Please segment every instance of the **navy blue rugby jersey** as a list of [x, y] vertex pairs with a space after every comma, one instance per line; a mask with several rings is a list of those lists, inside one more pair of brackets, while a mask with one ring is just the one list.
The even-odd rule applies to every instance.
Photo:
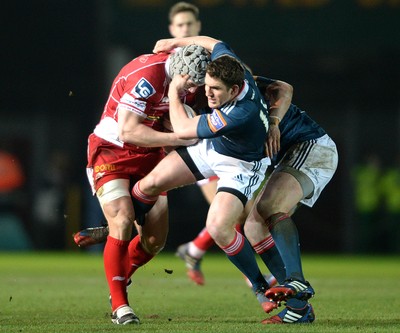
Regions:
[[[259, 160], [265, 157], [265, 148], [264, 144], [267, 137], [268, 127], [268, 116], [267, 105], [255, 83], [253, 76], [246, 69], [245, 76], [245, 83], [241, 91], [235, 99], [225, 104], [219, 109], [213, 109], [211, 113], [207, 114], [202, 114], [197, 127], [197, 136], [200, 138], [208, 138], [212, 141], [214, 148], [218, 153], [243, 160], [248, 161], [252, 161]], [[225, 42], [221, 42], [216, 44], [211, 55], [211, 61], [223, 55], [228, 55], [240, 60]]]
[[[291, 103], [289, 108], [279, 125], [279, 127], [281, 134], [281, 148], [276, 157], [276, 161], [279, 161], [291, 146], [297, 143], [319, 138], [326, 134], [326, 131], [303, 110]], [[265, 87], [276, 80], [262, 77], [257, 77], [257, 83], [260, 87], [264, 86]], [[267, 99], [267, 103], [269, 107], [269, 102]]]

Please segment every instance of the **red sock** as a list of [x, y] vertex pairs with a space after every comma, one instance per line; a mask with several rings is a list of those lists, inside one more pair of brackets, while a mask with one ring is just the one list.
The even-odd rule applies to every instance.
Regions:
[[244, 226], [240, 224], [236, 224], [235, 227], [236, 231], [242, 234], [243, 236], [244, 234], [243, 227]]
[[137, 269], [145, 264], [151, 260], [154, 256], [146, 252], [143, 248], [140, 242], [140, 237], [141, 236], [137, 235], [130, 241], [128, 249], [129, 255], [129, 264], [127, 277], [130, 278], [132, 275]]
[[[235, 256], [239, 254], [242, 250], [245, 244], [245, 240], [244, 236], [240, 233], [236, 231], [236, 234], [234, 238], [231, 243], [226, 246], [219, 247], [229, 256]], [[229, 258], [230, 260], [232, 259], [230, 258]]]
[[275, 246], [274, 240], [273, 239], [271, 235], [269, 235], [263, 240], [253, 246], [254, 249], [256, 253], [260, 255], [261, 254], [267, 251], [273, 247]]
[[126, 276], [126, 268], [128, 264], [128, 249], [129, 241], [119, 240], [108, 235], [104, 251], [104, 257], [103, 257], [106, 276], [112, 300], [112, 311], [116, 310], [120, 306], [129, 304], [127, 299], [126, 286], [127, 281]]
[[197, 236], [193, 241], [194, 245], [200, 249], [204, 251], [206, 251], [212, 246], [216, 243], [214, 241], [208, 232], [206, 228], [204, 228]]

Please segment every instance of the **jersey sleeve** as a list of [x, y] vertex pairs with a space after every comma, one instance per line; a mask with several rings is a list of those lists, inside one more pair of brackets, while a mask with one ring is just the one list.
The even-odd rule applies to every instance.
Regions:
[[228, 44], [224, 42], [218, 42], [214, 47], [213, 51], [211, 55], [211, 59], [212, 61], [222, 56], [227, 55], [232, 57], [236, 59], [241, 63], [245, 70], [245, 75], [247, 80], [252, 80], [252, 75], [249, 70], [247, 66], [245, 66], [241, 60], [234, 52]]
[[116, 99], [118, 104], [118, 108], [122, 107], [130, 111], [143, 118], [145, 118], [154, 111], [153, 109], [158, 108], [163, 104], [162, 99], [165, 95], [166, 89], [164, 85], [165, 80], [165, 76], [160, 74], [164, 72], [164, 64], [163, 59], [156, 58], [162, 56], [150, 55], [148, 56], [134, 59], [132, 62], [125, 66], [118, 79], [116, 87], [119, 91], [116, 95], [121, 97]]
[[257, 86], [261, 89], [261, 88], [265, 88], [269, 85], [275, 82], [276, 82], [276, 80], [261, 76], [254, 76]]
[[212, 61], [224, 55], [228, 55], [234, 57], [234, 58], [238, 58], [230, 47], [229, 45], [224, 42], [218, 42], [214, 47], [211, 55], [211, 59]]
[[202, 139], [203, 138], [211, 138], [221, 136], [234, 130], [242, 127], [246, 125], [249, 120], [248, 114], [251, 114], [239, 106], [235, 106], [234, 111], [227, 114], [215, 108], [211, 113], [206, 114], [202, 114], [198, 124], [197, 131], [197, 136]]
[[121, 98], [118, 104], [117, 110], [121, 107], [142, 117], [145, 118], [147, 117], [146, 113], [146, 109], [148, 104], [146, 100], [144, 99], [140, 99], [136, 98], [129, 93], [130, 92], [125, 92], [123, 96]]

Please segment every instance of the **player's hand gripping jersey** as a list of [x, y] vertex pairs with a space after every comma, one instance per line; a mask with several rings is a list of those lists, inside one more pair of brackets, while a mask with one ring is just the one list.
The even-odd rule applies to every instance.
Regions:
[[[316, 122], [308, 116], [306, 112], [293, 104], [290, 104], [289, 108], [279, 124], [279, 129], [281, 133], [281, 148], [276, 157], [276, 161], [280, 161], [283, 156], [288, 150], [291, 147], [295, 144], [319, 138], [326, 135], [326, 131]], [[263, 95], [265, 96], [265, 88], [270, 84], [276, 81], [269, 78], [267, 78], [258, 75], [256, 83]], [[266, 101], [269, 107], [269, 100]]]

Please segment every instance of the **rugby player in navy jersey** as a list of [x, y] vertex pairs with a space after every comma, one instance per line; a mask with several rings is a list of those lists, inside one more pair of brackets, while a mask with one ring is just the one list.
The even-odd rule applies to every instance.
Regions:
[[[212, 52], [211, 61], [206, 70], [205, 90], [211, 113], [200, 115], [189, 119], [179, 98], [183, 90], [187, 88], [188, 76], [176, 75], [171, 82], [168, 96], [170, 101], [170, 117], [175, 133], [181, 138], [200, 138], [199, 142], [187, 148], [182, 147], [172, 152], [153, 169], [151, 173], [135, 184], [132, 193], [134, 200], [135, 212], [145, 214], [163, 191], [190, 184], [215, 175], [219, 177], [217, 193], [210, 206], [206, 223], [208, 231], [218, 245], [226, 254], [230, 261], [238, 267], [250, 281], [256, 296], [264, 311], [268, 313], [278, 307], [277, 303], [266, 298], [264, 294], [269, 286], [259, 269], [250, 243], [235, 228], [237, 218], [243, 211], [245, 205], [260, 185], [265, 176], [266, 169], [270, 163], [270, 158], [266, 156], [264, 144], [268, 134], [268, 115], [267, 106], [253, 78], [227, 44], [206, 36], [161, 40], [156, 45], [154, 52], [168, 51], [176, 47], [194, 44], [202, 46]], [[280, 271], [275, 276], [284, 276], [284, 268], [281, 260]]]
[[[313, 307], [308, 301], [314, 294], [314, 288], [305, 280], [302, 268], [298, 233], [295, 225], [291, 217], [300, 206], [305, 205], [312, 207], [327, 184], [332, 178], [337, 168], [338, 156], [336, 145], [323, 129], [302, 110], [292, 103], [283, 107], [276, 98], [276, 93], [284, 94], [285, 89], [290, 95], [293, 88], [289, 85], [280, 81], [257, 77], [256, 81], [259, 87], [263, 92], [269, 106], [269, 135], [275, 137], [273, 141], [267, 139], [266, 146], [267, 156], [273, 156], [274, 169], [255, 199], [255, 204], [245, 223], [244, 229], [246, 236], [252, 245], [255, 251], [269, 267], [274, 266], [273, 260], [277, 257], [268, 250], [271, 235], [284, 263], [285, 269], [285, 277], [283, 282], [279, 276], [280, 285], [271, 288], [264, 293], [268, 298], [278, 303], [286, 302], [285, 308], [276, 315], [261, 321], [264, 324], [312, 323], [315, 318]], [[278, 141], [280, 146], [273, 146]], [[280, 141], [275, 139], [280, 136]]]
[[[279, 151], [274, 158], [275, 168], [255, 199], [255, 204], [245, 223], [244, 230], [247, 237], [257, 253], [261, 252], [271, 235], [285, 265], [286, 275], [285, 280], [279, 285], [273, 287], [266, 292], [267, 297], [279, 303], [285, 300], [286, 308], [276, 315], [261, 322], [265, 324], [303, 323], [310, 323], [314, 321], [315, 317], [312, 306], [308, 303], [308, 299], [314, 296], [314, 289], [305, 279], [302, 268], [298, 231], [291, 217], [296, 210], [302, 205], [312, 207], [325, 187], [332, 178], [336, 170], [338, 162], [338, 152], [335, 144], [325, 131], [302, 110], [292, 103], [284, 113], [285, 108], [279, 108], [269, 101], [270, 123], [270, 133], [275, 132], [281, 137]], [[259, 86], [273, 84], [274, 80], [258, 78]], [[265, 257], [261, 254], [263, 261], [271, 264], [269, 257]], [[271, 149], [267, 143], [266, 150]]]
[[[218, 59], [235, 56], [225, 43], [204, 37], [186, 39], [158, 41], [154, 51], [162, 51], [177, 46], [195, 43], [213, 51], [212, 58], [214, 66], [210, 65], [206, 75], [206, 92], [209, 106], [214, 109], [211, 115], [188, 119], [183, 111], [181, 103], [177, 100], [178, 92], [185, 82], [185, 77], [176, 77], [172, 82], [169, 96], [171, 105], [171, 119], [177, 134], [184, 138], [203, 138], [197, 145], [182, 149], [160, 164], [136, 186], [136, 197], [142, 204], [156, 199], [158, 192], [188, 183], [209, 175], [210, 170], [219, 176], [218, 192], [210, 208], [207, 221], [207, 228], [219, 247], [226, 252], [228, 257], [250, 280], [256, 295], [266, 312], [270, 312], [283, 301], [287, 302], [285, 309], [275, 316], [264, 320], [263, 324], [288, 323], [312, 323], [315, 317], [312, 306], [307, 300], [314, 295], [314, 290], [304, 278], [302, 270], [298, 236], [296, 228], [290, 216], [300, 204], [312, 206], [337, 169], [338, 156], [335, 144], [325, 131], [304, 112], [292, 104], [282, 107], [274, 98], [274, 88], [282, 86], [281, 82], [258, 78], [259, 85], [267, 85], [268, 108], [271, 126], [266, 146], [267, 155], [271, 156], [278, 151], [276, 156], [277, 166], [257, 198], [257, 205], [245, 223], [245, 233], [253, 247], [281, 284], [266, 291], [267, 300], [260, 295], [265, 286], [247, 241], [238, 233], [233, 230], [232, 221], [242, 211], [239, 202], [245, 203], [242, 196], [245, 192], [231, 181], [242, 177], [236, 168], [227, 169], [216, 162], [221, 155], [236, 158], [236, 167], [240, 160], [248, 158], [246, 152], [251, 151], [253, 128], [244, 126], [240, 130], [231, 124], [238, 124], [249, 115], [245, 112], [236, 112], [240, 106], [238, 102], [244, 89], [238, 83], [238, 90], [224, 80], [223, 70], [218, 70]], [[283, 258], [271, 253], [271, 234], [278, 249]], [[230, 174], [231, 178], [225, 182], [223, 178]], [[286, 270], [282, 275], [282, 259]], [[246, 74], [247, 83], [252, 81]], [[225, 66], [220, 62], [221, 69]]]

